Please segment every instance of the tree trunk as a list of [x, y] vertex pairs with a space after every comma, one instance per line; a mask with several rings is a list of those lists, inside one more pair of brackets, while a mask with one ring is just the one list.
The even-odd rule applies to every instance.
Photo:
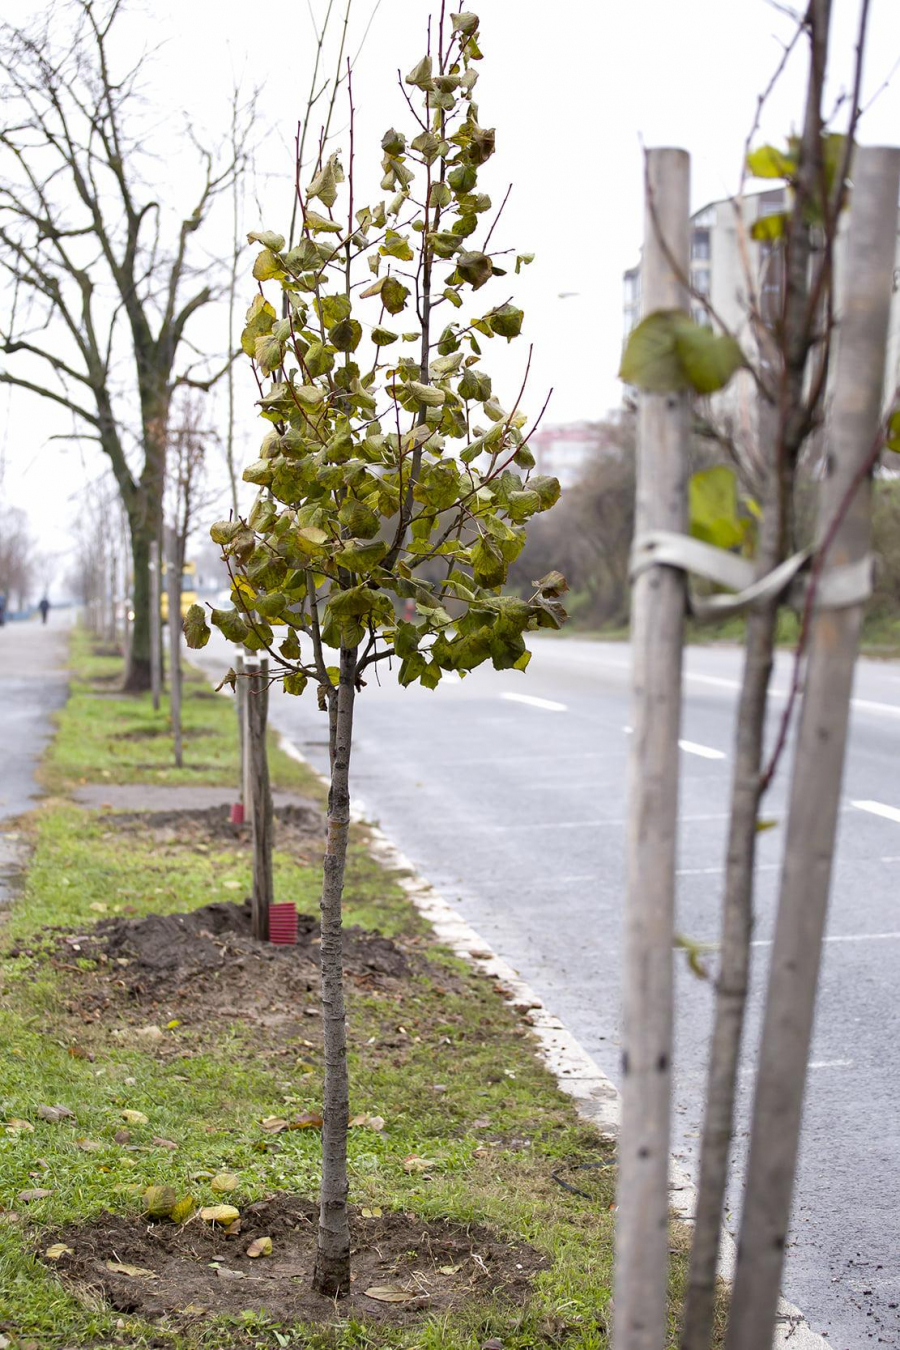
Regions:
[[273, 899], [273, 868], [272, 864], [273, 812], [267, 755], [268, 673], [268, 660], [264, 658], [255, 664], [245, 691], [247, 710], [247, 753], [251, 786], [250, 794], [253, 850], [252, 929], [254, 937], [263, 942], [269, 939], [269, 909]]
[[130, 629], [130, 638], [124, 688], [127, 693], [143, 693], [151, 688], [150, 574], [149, 568], [151, 533], [130, 518], [129, 523], [132, 560], [132, 608], [134, 616]]
[[342, 897], [350, 818], [349, 770], [351, 751], [357, 648], [341, 648], [339, 689], [328, 700], [333, 749], [321, 913], [321, 981], [324, 1039], [325, 1074], [322, 1143], [323, 1160], [317, 1252], [313, 1284], [317, 1291], [331, 1297], [343, 1296], [350, 1290], [350, 1239], [347, 1209], [347, 1138], [349, 1114], [349, 1091], [346, 1058], [346, 1032], [342, 961]]
[[[763, 1025], [736, 1274], [726, 1344], [728, 1350], [767, 1350], [771, 1345], [781, 1281], [796, 1166], [805, 1083], [838, 814], [850, 700], [863, 605], [853, 604], [841, 608], [819, 609], [812, 620], [805, 684], [791, 786], [787, 838]], [[854, 495], [830, 545], [824, 570], [861, 559], [868, 549], [870, 530], [869, 479], [861, 479], [879, 424], [896, 241], [900, 154], [897, 149], [857, 149], [833, 406], [828, 430], [827, 477], [821, 489], [819, 540], [825, 541], [850, 492]]]
[[169, 533], [169, 543], [167, 561], [168, 623], [170, 650], [170, 711], [172, 724], [174, 759], [176, 767], [181, 768], [183, 764], [181, 701], [182, 686], [181, 673], [181, 641], [182, 631], [181, 608], [181, 552], [176, 532], [172, 529]]
[[[614, 1350], [660, 1350], [666, 1340], [673, 989], [674, 900], [677, 832], [680, 704], [685, 582], [680, 570], [656, 565], [639, 576], [634, 587], [632, 634], [633, 733], [630, 756], [622, 1048], [622, 1122], [620, 1132], [615, 1288]], [[688, 395], [684, 392], [640, 394], [637, 465], [636, 536], [653, 529], [685, 532], [687, 503]], [[665, 149], [647, 153], [648, 195], [643, 262], [643, 313], [686, 308], [687, 297], [682, 279], [689, 271], [689, 158], [683, 150]], [[677, 276], [659, 239], [660, 231], [682, 274]]]
[[150, 588], [150, 604], [149, 608], [151, 685], [153, 709], [159, 711], [162, 686], [162, 637], [160, 615], [162, 559], [158, 541], [154, 538], [150, 545]]

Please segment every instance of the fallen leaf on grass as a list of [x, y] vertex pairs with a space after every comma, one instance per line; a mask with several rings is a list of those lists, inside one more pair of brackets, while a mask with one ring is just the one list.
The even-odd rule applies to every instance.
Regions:
[[86, 1138], [82, 1138], [75, 1141], [76, 1146], [84, 1151], [98, 1151], [102, 1149], [103, 1145], [96, 1141]]
[[123, 1109], [120, 1113], [122, 1118], [131, 1124], [145, 1124], [149, 1123], [148, 1118], [145, 1114], [140, 1111], [131, 1109]]
[[225, 1280], [236, 1280], [246, 1278], [244, 1272], [222, 1267], [217, 1267], [217, 1273], [218, 1277]]
[[195, 1202], [192, 1196], [186, 1196], [173, 1206], [169, 1216], [172, 1221], [177, 1224], [183, 1223], [192, 1213], [195, 1207]]
[[291, 1130], [304, 1129], [321, 1129], [323, 1125], [323, 1118], [319, 1113], [313, 1112], [307, 1112], [298, 1117], [293, 1120], [288, 1122], [287, 1128]]
[[155, 1185], [146, 1189], [143, 1196], [145, 1211], [151, 1218], [158, 1219], [169, 1217], [177, 1203], [177, 1195], [173, 1188], [167, 1185]]
[[45, 1198], [52, 1194], [51, 1189], [41, 1188], [34, 1188], [20, 1191], [16, 1198], [24, 1202], [28, 1203]]
[[391, 1303], [398, 1303], [412, 1301], [420, 1297], [421, 1293], [404, 1289], [397, 1285], [372, 1286], [364, 1291], [365, 1296], [380, 1302]]
[[426, 1159], [414, 1154], [406, 1156], [403, 1162], [403, 1168], [407, 1173], [424, 1172], [435, 1166], [436, 1164], [435, 1160]]
[[173, 1019], [166, 1023], [166, 1030], [172, 1030], [176, 1028], [181, 1024], [179, 1019]]
[[137, 1029], [135, 1034], [149, 1041], [157, 1041], [162, 1039], [164, 1034], [161, 1028], [157, 1024], [152, 1024]]
[[113, 1137], [116, 1144], [124, 1146], [129, 1144], [131, 1140], [131, 1134], [129, 1130], [125, 1128], [120, 1128], [115, 1132]]
[[74, 1254], [73, 1249], [61, 1242], [53, 1244], [46, 1249], [45, 1253], [45, 1257], [54, 1261], [59, 1260], [64, 1254]]
[[252, 1259], [271, 1255], [273, 1249], [273, 1245], [271, 1237], [263, 1236], [252, 1241], [248, 1247], [246, 1255]]
[[33, 1132], [34, 1128], [32, 1124], [26, 1120], [18, 1118], [10, 1118], [6, 1123], [5, 1129], [7, 1133]]
[[227, 1193], [237, 1188], [239, 1184], [239, 1179], [235, 1174], [228, 1172], [221, 1172], [213, 1177], [210, 1183], [210, 1187], [214, 1192], [221, 1193]]
[[176, 1150], [178, 1147], [177, 1143], [164, 1137], [157, 1136], [153, 1136], [151, 1141], [153, 1145], [171, 1150]]
[[103, 902], [99, 902], [95, 901], [90, 903], [88, 907], [91, 911], [103, 914], [108, 913], [108, 905]]
[[242, 1231], [242, 1222], [241, 1218], [238, 1218], [226, 1226], [225, 1226], [223, 1230], [226, 1236], [236, 1236]]
[[241, 1216], [239, 1210], [232, 1205], [222, 1204], [223, 1205], [210, 1206], [201, 1208], [200, 1215], [203, 1220], [210, 1223], [217, 1223], [221, 1225], [229, 1225]]
[[37, 1113], [40, 1118], [52, 1123], [56, 1123], [66, 1118], [75, 1120], [75, 1113], [67, 1107], [60, 1105], [51, 1106], [47, 1105], [39, 1105], [37, 1109]]
[[376, 1205], [372, 1207], [362, 1207], [360, 1213], [363, 1218], [374, 1218], [381, 1217], [383, 1213], [382, 1209]]
[[93, 1053], [85, 1049], [77, 1044], [67, 1047], [67, 1052], [72, 1058], [93, 1062], [95, 1057]]
[[381, 1131], [384, 1129], [385, 1121], [383, 1117], [366, 1113], [362, 1113], [353, 1117], [349, 1122], [350, 1128], [357, 1127], [363, 1127], [371, 1129], [375, 1131]]
[[114, 1273], [121, 1274], [136, 1278], [140, 1278], [157, 1279], [157, 1273], [142, 1267], [129, 1265], [118, 1261], [107, 1260], [105, 1264], [107, 1269]]
[[439, 1273], [445, 1276], [451, 1276], [459, 1272], [461, 1268], [459, 1265], [446, 1265], [438, 1268]]
[[268, 1116], [261, 1123], [261, 1128], [265, 1131], [271, 1133], [277, 1133], [288, 1128], [288, 1120], [273, 1116]]
[[492, 1338], [483, 1343], [481, 1350], [504, 1350], [504, 1343], [498, 1338]]

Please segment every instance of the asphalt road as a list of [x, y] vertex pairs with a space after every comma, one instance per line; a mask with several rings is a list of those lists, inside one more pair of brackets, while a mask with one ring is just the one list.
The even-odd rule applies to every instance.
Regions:
[[65, 703], [67, 691], [66, 646], [73, 612], [51, 610], [47, 625], [42, 625], [39, 618], [24, 621], [8, 622], [0, 628], [0, 764], [0, 821], [26, 811], [39, 793], [34, 773], [45, 744], [52, 732], [52, 714]]
[[[395, 842], [567, 1024], [614, 1081], [618, 1078], [618, 1022], [629, 706], [627, 645], [539, 638], [528, 673], [481, 671], [430, 691], [400, 689], [385, 670], [358, 700], [352, 778], [357, 799]], [[862, 661], [857, 676], [831, 912], [821, 983], [785, 1292], [836, 1350], [853, 1350], [871, 1344], [900, 1345], [900, 891], [900, 667]], [[682, 736], [678, 930], [702, 941], [716, 941], [735, 704], [742, 655], [734, 648], [694, 648], [688, 653]], [[695, 1159], [711, 1002], [710, 987], [678, 963], [674, 1151], [691, 1168]], [[747, 1044], [755, 1054], [783, 831], [760, 835], [755, 966]], [[327, 763], [327, 726], [313, 699], [275, 694], [271, 717], [320, 769]], [[752, 1063], [744, 1076], [737, 1147], [739, 1172], [746, 1140]], [[789, 759], [767, 801], [765, 814], [782, 818]], [[217, 634], [202, 656], [210, 669], [223, 666]], [[787, 689], [788, 657], [779, 660], [774, 688]]]

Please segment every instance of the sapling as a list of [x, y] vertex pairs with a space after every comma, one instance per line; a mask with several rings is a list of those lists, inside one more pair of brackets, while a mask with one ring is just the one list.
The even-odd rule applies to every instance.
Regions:
[[[262, 247], [252, 268], [260, 288], [247, 313], [242, 343], [259, 381], [261, 417], [269, 424], [258, 458], [242, 476], [260, 489], [249, 517], [216, 523], [211, 530], [231, 572], [233, 609], [212, 610], [211, 622], [236, 645], [269, 654], [273, 676], [290, 696], [312, 688], [329, 719], [330, 785], [321, 910], [321, 969], [325, 1067], [322, 1183], [315, 1289], [334, 1297], [350, 1289], [347, 1157], [348, 1089], [342, 962], [341, 905], [350, 816], [349, 776], [355, 700], [376, 662], [395, 673], [401, 685], [437, 686], [446, 672], [466, 673], [488, 661], [498, 670], [527, 668], [526, 632], [562, 624], [564, 577], [551, 571], [524, 597], [503, 592], [509, 566], [524, 546], [526, 521], [558, 501], [557, 479], [536, 474], [520, 398], [502, 407], [482, 360], [483, 344], [519, 338], [524, 315], [508, 296], [508, 280], [495, 304], [482, 304], [482, 288], [508, 271], [490, 245], [496, 220], [489, 195], [478, 190], [479, 171], [495, 152], [495, 131], [481, 124], [474, 96], [481, 56], [477, 15], [442, 13], [430, 32], [429, 48], [401, 83], [412, 120], [410, 134], [391, 128], [381, 138], [383, 201], [361, 206], [354, 194], [354, 115], [349, 68], [350, 121], [346, 171], [340, 152], [320, 155], [310, 183], [296, 188], [302, 227], [295, 247], [271, 230], [249, 236]], [[184, 623], [189, 645], [202, 647], [211, 632], [198, 605]], [[517, 255], [515, 272], [532, 259]]]

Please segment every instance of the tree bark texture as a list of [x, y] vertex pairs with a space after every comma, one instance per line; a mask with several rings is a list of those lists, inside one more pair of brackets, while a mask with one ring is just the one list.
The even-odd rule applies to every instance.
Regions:
[[[850, 700], [862, 610], [859, 604], [839, 609], [819, 609], [812, 618], [804, 692], [792, 776], [786, 844], [761, 1043], [736, 1274], [726, 1345], [728, 1350], [770, 1350], [778, 1302], [796, 1166], [803, 1098], [837, 823]], [[860, 473], [874, 444], [881, 415], [885, 351], [892, 288], [900, 179], [900, 150], [869, 148], [857, 149], [833, 405], [827, 436], [826, 476], [820, 495], [819, 538], [824, 539], [851, 491], [853, 496], [828, 551], [825, 569], [856, 561], [868, 552], [870, 529], [870, 490]]]
[[[685, 586], [681, 570], [654, 566], [636, 578], [632, 608], [633, 698], [624, 955], [624, 992], [622, 1054], [622, 1123], [620, 1132], [615, 1295], [614, 1350], [660, 1350], [666, 1341], [669, 1192], [668, 1188], [673, 1000], [673, 957], [681, 671]], [[648, 196], [642, 269], [643, 313], [687, 307], [684, 279], [689, 271], [689, 157], [683, 150], [661, 149], [647, 153]], [[689, 396], [680, 393], [641, 393], [638, 418], [636, 536], [651, 528], [684, 532], [686, 525]]]
[[342, 959], [342, 897], [350, 821], [349, 767], [351, 754], [357, 648], [341, 648], [339, 686], [328, 702], [333, 735], [333, 754], [328, 808], [327, 839], [321, 907], [321, 987], [323, 1018], [325, 1071], [322, 1143], [323, 1154], [319, 1228], [314, 1283], [316, 1291], [336, 1298], [350, 1290], [350, 1239], [347, 1206], [347, 1138], [349, 1115], [349, 1090], [346, 1057], [346, 1029]]
[[267, 754], [268, 674], [268, 660], [264, 659], [252, 669], [245, 692], [247, 712], [247, 753], [249, 766], [253, 853], [252, 928], [254, 937], [265, 942], [269, 936], [269, 908], [273, 898], [272, 844], [273, 840], [273, 812]]

